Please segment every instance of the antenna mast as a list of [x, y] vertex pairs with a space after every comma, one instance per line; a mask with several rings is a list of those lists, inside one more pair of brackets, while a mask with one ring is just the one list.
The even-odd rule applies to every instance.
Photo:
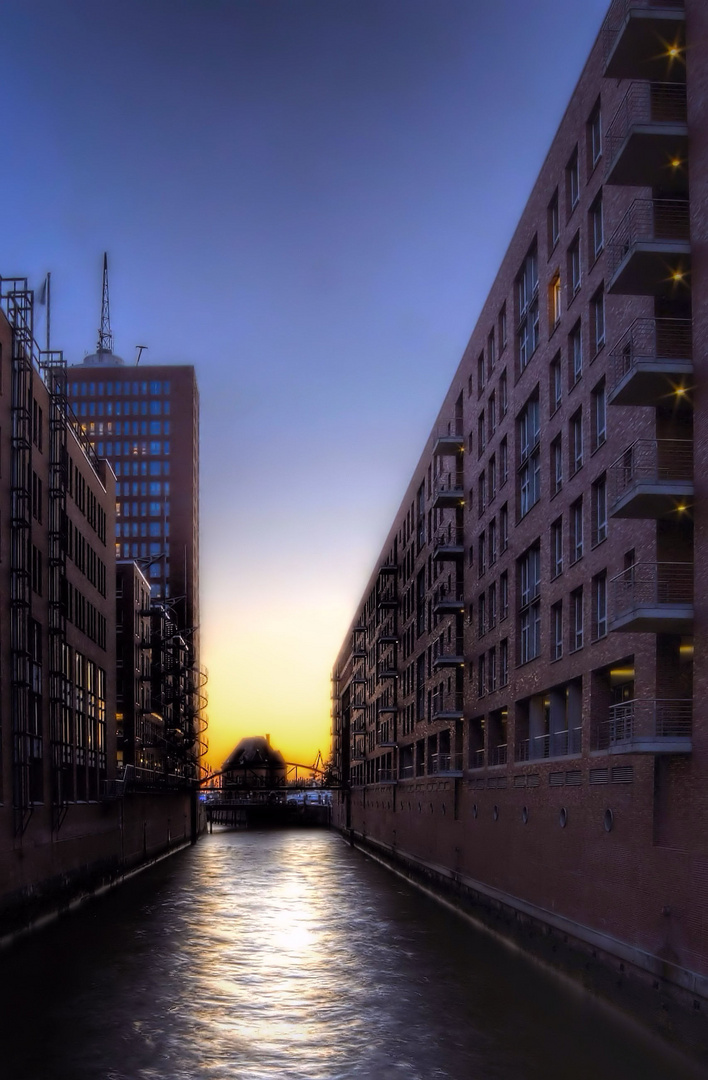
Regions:
[[102, 296], [101, 319], [97, 350], [98, 353], [112, 353], [113, 349], [113, 336], [110, 327], [110, 315], [109, 298], [107, 253], [104, 251]]

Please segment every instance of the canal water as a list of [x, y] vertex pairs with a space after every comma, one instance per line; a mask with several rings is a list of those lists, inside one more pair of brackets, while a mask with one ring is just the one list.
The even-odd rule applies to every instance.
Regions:
[[326, 831], [216, 832], [0, 956], [0, 1076], [20, 1080], [380, 1080], [684, 1080], [694, 1073], [587, 997], [568, 988]]

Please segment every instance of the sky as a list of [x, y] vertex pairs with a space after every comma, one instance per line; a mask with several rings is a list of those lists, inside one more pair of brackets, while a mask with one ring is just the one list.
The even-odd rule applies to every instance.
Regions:
[[52, 273], [52, 348], [62, 348], [70, 365], [94, 351], [100, 320], [102, 253], [108, 251], [114, 351], [133, 364], [136, 344], [147, 344], [141, 363], [193, 363], [201, 395], [201, 641], [209, 678], [209, 763], [217, 768], [242, 736], [267, 733], [289, 761], [308, 763], [330, 750], [330, 670], [455, 370], [605, 13], [606, 0], [154, 0], [3, 0], [0, 70], [2, 89], [2, 226], [0, 276], [26, 275], [34, 288]]

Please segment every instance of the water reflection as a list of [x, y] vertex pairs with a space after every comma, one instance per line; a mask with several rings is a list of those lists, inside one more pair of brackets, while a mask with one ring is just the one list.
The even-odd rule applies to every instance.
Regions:
[[692, 1074], [617, 1024], [586, 997], [572, 993], [344, 844], [333, 833], [217, 833], [0, 958], [0, 979], [11, 994], [0, 1016], [4, 1075], [23, 1080], [391, 1080], [628, 1080], [677, 1080]]

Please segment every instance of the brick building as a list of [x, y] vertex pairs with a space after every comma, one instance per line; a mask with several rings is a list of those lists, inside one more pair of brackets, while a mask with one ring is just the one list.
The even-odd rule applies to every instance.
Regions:
[[113, 514], [115, 496], [113, 473], [105, 461], [99, 461], [79, 428], [66, 419], [66, 371], [60, 353], [40, 352], [33, 337], [32, 294], [25, 279], [4, 279], [1, 283], [0, 344], [0, 590], [5, 599], [0, 616], [0, 787], [0, 909], [38, 894], [47, 883], [68, 878], [91, 861], [101, 858], [109, 831], [117, 828], [99, 801], [115, 772], [115, 644]]
[[708, 997], [708, 723], [694, 704], [706, 691], [705, 613], [708, 597], [702, 550], [708, 518], [703, 462], [708, 454], [708, 402], [700, 358], [708, 329], [708, 8], [703, 0], [614, 0], [561, 123], [389, 533], [332, 673], [334, 767], [349, 783], [334, 809], [335, 820], [355, 836], [491, 906], [533, 921], [663, 987], [670, 984], [699, 999]]

